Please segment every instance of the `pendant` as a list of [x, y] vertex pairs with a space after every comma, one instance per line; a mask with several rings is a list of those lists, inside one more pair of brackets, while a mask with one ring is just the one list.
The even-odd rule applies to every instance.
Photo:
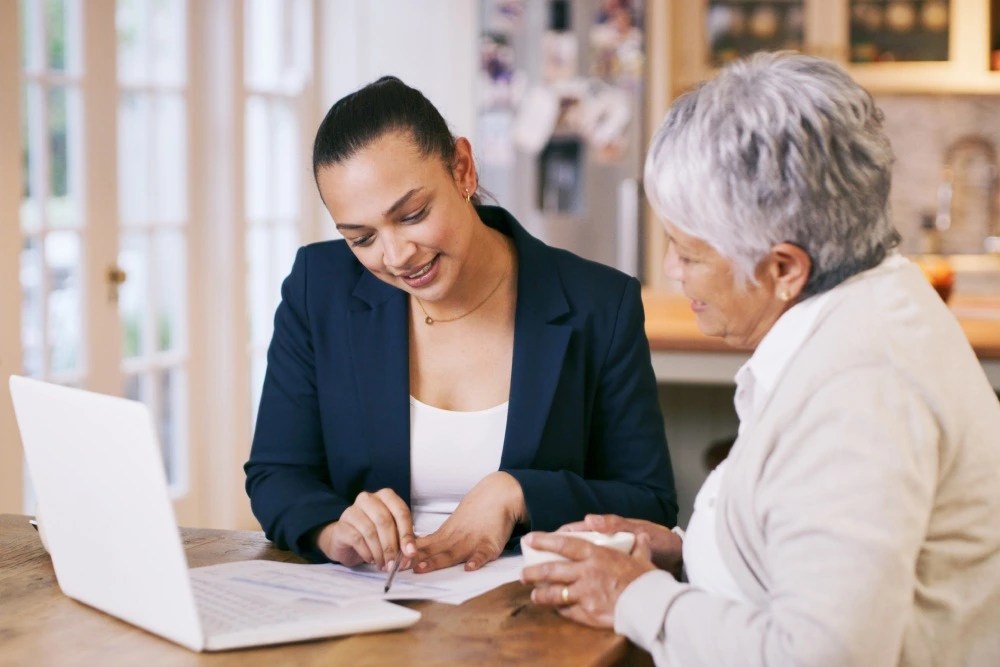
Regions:
[[431, 325], [435, 322], [434, 321], [429, 315], [425, 317], [425, 322], [427, 325]]

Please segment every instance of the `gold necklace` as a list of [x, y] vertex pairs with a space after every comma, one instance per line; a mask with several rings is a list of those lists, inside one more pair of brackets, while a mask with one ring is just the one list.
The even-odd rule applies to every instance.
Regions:
[[500, 280], [488, 294], [477, 304], [473, 308], [461, 315], [451, 318], [446, 319], [436, 318], [432, 318], [427, 312], [420, 298], [413, 295], [425, 317], [425, 324], [432, 325], [436, 322], [444, 323], [456, 321], [470, 315], [484, 305], [497, 291], [506, 279], [508, 272], [504, 272], [501, 276]]

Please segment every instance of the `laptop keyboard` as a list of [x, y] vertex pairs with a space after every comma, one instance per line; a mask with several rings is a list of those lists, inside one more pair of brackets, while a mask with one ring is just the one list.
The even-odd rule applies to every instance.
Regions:
[[277, 604], [273, 601], [262, 596], [255, 596], [242, 589], [236, 590], [215, 582], [205, 582], [194, 576], [191, 581], [204, 631], [207, 637], [296, 621], [302, 618], [315, 616], [316, 610], [302, 609], [290, 604]]

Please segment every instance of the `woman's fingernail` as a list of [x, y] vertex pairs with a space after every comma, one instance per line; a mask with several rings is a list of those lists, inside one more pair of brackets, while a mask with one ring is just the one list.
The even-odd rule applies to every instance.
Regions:
[[422, 562], [417, 565], [417, 569], [422, 570], [426, 569], [428, 565], [426, 562]]

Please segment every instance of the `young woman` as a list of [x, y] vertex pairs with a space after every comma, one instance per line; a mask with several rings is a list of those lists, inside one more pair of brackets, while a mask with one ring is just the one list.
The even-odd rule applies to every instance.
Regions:
[[504, 209], [479, 205], [477, 174], [469, 141], [452, 136], [440, 114], [421, 93], [387, 76], [336, 102], [319, 128], [314, 147], [314, 174], [324, 202], [344, 239], [302, 247], [282, 288], [252, 451], [245, 470], [252, 507], [269, 538], [312, 559], [391, 567], [399, 557], [419, 573], [463, 562], [472, 570], [497, 557], [512, 538], [530, 529], [549, 530], [593, 512], [614, 512], [673, 526], [676, 518], [676, 500], [636, 279], [546, 245], [530, 236]]

